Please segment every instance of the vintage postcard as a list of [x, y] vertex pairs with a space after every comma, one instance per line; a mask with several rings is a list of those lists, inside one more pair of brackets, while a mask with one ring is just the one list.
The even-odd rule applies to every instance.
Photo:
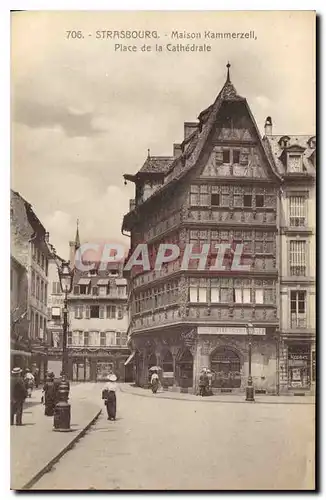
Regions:
[[11, 289], [10, 332], [11, 489], [16, 490], [207, 490], [315, 490], [316, 297], [315, 280], [316, 258], [316, 12], [308, 11], [23, 11], [11, 13]]

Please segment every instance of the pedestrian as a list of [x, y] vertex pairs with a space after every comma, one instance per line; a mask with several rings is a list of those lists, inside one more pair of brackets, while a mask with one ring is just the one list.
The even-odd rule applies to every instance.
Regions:
[[199, 392], [201, 397], [208, 395], [209, 391], [209, 379], [206, 370], [203, 370], [200, 375], [199, 382]]
[[117, 387], [116, 383], [117, 379], [116, 375], [112, 373], [108, 377], [108, 381], [104, 388], [102, 392], [102, 397], [105, 401], [105, 405], [107, 409], [108, 420], [116, 420], [116, 393]]
[[35, 388], [39, 388], [38, 387], [40, 383], [40, 372], [38, 367], [36, 367], [34, 372]]
[[26, 388], [27, 392], [27, 396], [30, 398], [32, 394], [32, 391], [34, 387], [34, 384], [35, 380], [33, 375], [29, 369], [30, 368], [26, 368], [25, 371], [24, 381]]
[[22, 423], [23, 404], [27, 396], [27, 392], [26, 387], [24, 381], [22, 377], [22, 372], [21, 368], [17, 367], [12, 370], [11, 375], [11, 425], [14, 425], [14, 417], [16, 414], [16, 425], [21, 427]]
[[154, 371], [151, 377], [151, 382], [150, 380], [152, 392], [154, 394], [156, 394], [159, 386], [159, 377], [157, 371], [158, 370], [154, 370]]
[[53, 416], [56, 403], [57, 403], [57, 389], [56, 385], [54, 381], [54, 374], [55, 373], [52, 372], [48, 373], [46, 381], [43, 388], [44, 396], [44, 401], [45, 409], [44, 414], [47, 416]]

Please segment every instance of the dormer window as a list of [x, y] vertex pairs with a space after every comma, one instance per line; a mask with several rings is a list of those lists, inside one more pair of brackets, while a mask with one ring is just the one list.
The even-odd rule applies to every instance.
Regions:
[[280, 138], [279, 143], [280, 147], [284, 149], [284, 148], [288, 147], [290, 139], [290, 137], [286, 136], [284, 136]]
[[303, 172], [303, 167], [302, 154], [295, 153], [297, 154], [288, 154], [287, 165], [287, 171], [293, 173]]
[[90, 277], [97, 276], [97, 269], [92, 269], [88, 271], [88, 276]]
[[314, 149], [316, 148], [316, 137], [314, 136], [312, 137], [307, 141], [309, 148]]

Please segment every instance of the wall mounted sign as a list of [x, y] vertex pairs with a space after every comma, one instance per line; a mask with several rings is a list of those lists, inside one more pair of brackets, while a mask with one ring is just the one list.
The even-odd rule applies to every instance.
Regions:
[[[247, 327], [214, 327], [212, 326], [202, 327], [198, 326], [198, 334], [201, 335], [248, 335]], [[266, 328], [254, 328], [252, 335], [266, 335]]]

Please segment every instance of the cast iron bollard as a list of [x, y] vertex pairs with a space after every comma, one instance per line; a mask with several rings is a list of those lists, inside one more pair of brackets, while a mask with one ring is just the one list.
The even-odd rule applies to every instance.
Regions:
[[252, 378], [250, 375], [248, 378], [248, 384], [246, 388], [246, 401], [255, 401], [254, 394], [254, 389], [253, 385]]
[[65, 432], [70, 431], [71, 407], [68, 402], [69, 394], [69, 383], [66, 381], [62, 381], [59, 386], [58, 390], [59, 396], [59, 402], [56, 404], [54, 414], [54, 431], [58, 431]]

